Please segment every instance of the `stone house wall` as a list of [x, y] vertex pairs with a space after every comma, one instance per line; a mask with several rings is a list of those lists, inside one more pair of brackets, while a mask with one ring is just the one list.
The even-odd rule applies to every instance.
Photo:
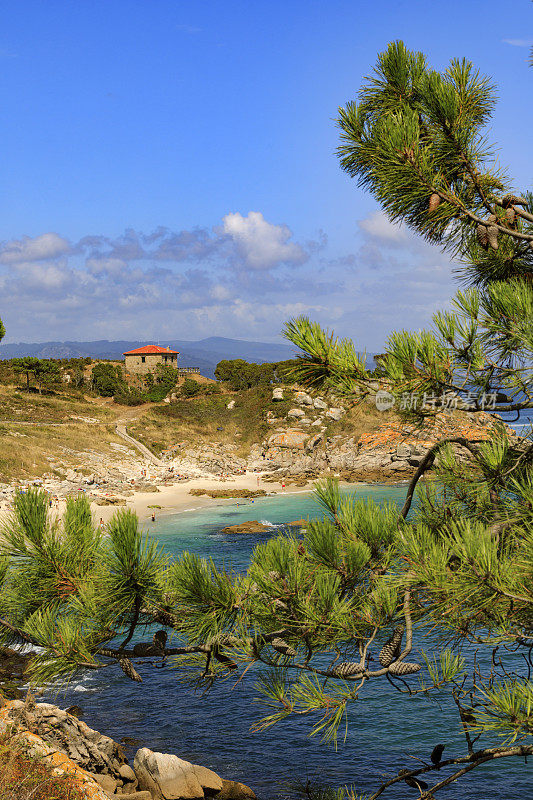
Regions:
[[167, 365], [176, 368], [178, 355], [174, 354], [161, 354], [125, 355], [125, 368], [127, 372], [134, 374], [145, 375], [149, 373], [154, 372], [158, 364]]

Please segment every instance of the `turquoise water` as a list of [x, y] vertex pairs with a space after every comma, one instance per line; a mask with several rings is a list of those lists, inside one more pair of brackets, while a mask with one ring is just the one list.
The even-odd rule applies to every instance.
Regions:
[[[352, 705], [347, 740], [336, 750], [309, 737], [310, 719], [290, 719], [271, 730], [256, 734], [250, 733], [250, 725], [262, 715], [252, 681], [245, 681], [232, 690], [232, 681], [214, 687], [208, 695], [197, 694], [179, 682], [177, 672], [142, 663], [143, 684], [136, 684], [110, 670], [84, 676], [59, 699], [60, 703], [81, 705], [85, 721], [118, 740], [125, 735], [138, 739], [140, 744], [164, 752], [173, 752], [190, 761], [208, 766], [223, 776], [245, 782], [264, 800], [294, 797], [293, 782], [311, 780], [328, 786], [353, 785], [361, 792], [375, 790], [382, 775], [396, 775], [399, 769], [418, 763], [412, 757], [427, 759], [435, 743], [445, 743], [445, 757], [464, 754], [464, 742], [457, 722], [455, 708], [445, 697], [433, 702], [398, 694], [386, 681], [371, 682], [362, 700]], [[217, 564], [244, 570], [253, 547], [267, 536], [221, 534], [222, 527], [253, 519], [277, 525], [321, 513], [312, 495], [304, 493], [280, 495], [238, 505], [234, 502], [160, 518], [147, 526], [170, 554], [177, 556], [184, 550], [213, 558]], [[532, 769], [519, 762], [513, 766], [502, 764], [486, 766], [464, 777], [460, 785], [447, 787], [437, 797], [485, 800], [492, 798], [523, 800], [530, 796]], [[406, 487], [362, 486], [357, 489], [358, 496], [403, 503]], [[418, 791], [404, 786], [384, 794], [392, 798], [417, 798]]]

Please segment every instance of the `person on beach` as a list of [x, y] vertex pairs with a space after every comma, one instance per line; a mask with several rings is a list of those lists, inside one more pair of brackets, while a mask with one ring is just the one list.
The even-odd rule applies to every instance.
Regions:
[[152, 522], [155, 522], [156, 516], [155, 518], [155, 514], [156, 513], [152, 512], [151, 519]]
[[281, 486], [282, 491], [286, 490], [285, 489], [285, 483], [283, 482], [282, 481]]

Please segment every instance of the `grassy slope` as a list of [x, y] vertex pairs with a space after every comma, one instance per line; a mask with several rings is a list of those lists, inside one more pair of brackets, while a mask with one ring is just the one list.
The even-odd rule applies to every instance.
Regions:
[[[94, 449], [110, 453], [109, 441], [121, 442], [114, 434], [114, 420], [118, 412], [79, 397], [37, 395], [19, 391], [11, 387], [0, 386], [0, 481], [5, 482], [13, 479], [35, 477], [51, 469], [46, 457], [64, 458], [64, 448], [79, 451]], [[78, 416], [99, 420], [97, 424], [84, 422], [73, 418]]]

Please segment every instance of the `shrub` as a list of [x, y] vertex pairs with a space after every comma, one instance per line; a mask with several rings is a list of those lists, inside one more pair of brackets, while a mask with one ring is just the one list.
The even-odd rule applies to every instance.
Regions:
[[186, 378], [183, 384], [180, 389], [180, 394], [186, 397], [190, 397], [200, 394], [201, 388], [198, 382], [190, 378]]

